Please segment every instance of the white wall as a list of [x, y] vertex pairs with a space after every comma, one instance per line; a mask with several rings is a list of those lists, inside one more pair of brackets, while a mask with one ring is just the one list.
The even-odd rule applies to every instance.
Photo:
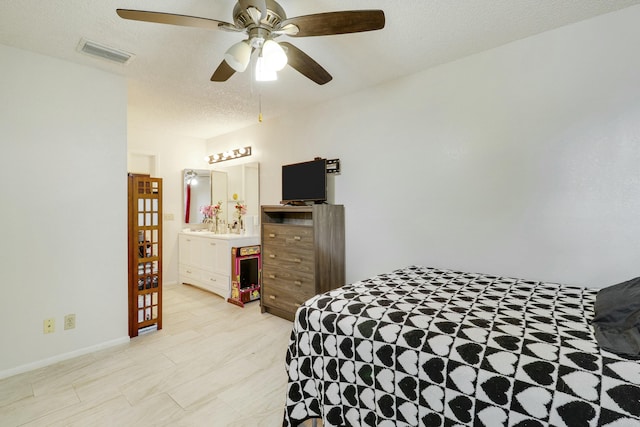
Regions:
[[[109, 345], [128, 341], [127, 314], [126, 191], [126, 86], [123, 78], [93, 69], [0, 45], [1, 80], [0, 85], [0, 134], [2, 149], [0, 157], [0, 286], [0, 344], [0, 378]], [[69, 313], [76, 313], [76, 329], [64, 331], [62, 318]], [[43, 321], [54, 317], [57, 327], [53, 334], [43, 334]]]
[[183, 169], [211, 169], [205, 159], [205, 140], [201, 139], [158, 132], [156, 129], [147, 129], [138, 127], [136, 117], [144, 112], [129, 108], [128, 114], [128, 149], [130, 153], [144, 153], [156, 156], [157, 166], [155, 177], [163, 178], [163, 210], [164, 214], [163, 229], [163, 284], [168, 285], [178, 283], [178, 232], [184, 227], [183, 200]]
[[253, 160], [260, 162], [262, 204], [277, 204], [280, 199], [280, 165], [320, 157], [341, 159], [342, 175], [335, 177], [335, 202], [346, 205], [347, 278], [349, 282], [411, 264], [418, 264], [596, 287], [637, 276], [640, 263], [640, 76], [640, 56], [635, 53], [640, 42], [640, 5], [516, 42], [282, 118], [208, 141], [208, 153], [246, 145], [254, 146]]

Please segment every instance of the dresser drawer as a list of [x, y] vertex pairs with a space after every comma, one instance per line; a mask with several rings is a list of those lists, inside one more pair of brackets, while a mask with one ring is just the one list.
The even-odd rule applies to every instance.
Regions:
[[294, 248], [297, 250], [305, 250], [313, 251], [314, 245], [313, 232], [313, 228], [308, 226], [292, 225], [277, 225], [265, 224], [264, 226], [263, 243], [265, 247], [270, 246], [279, 247]]
[[307, 300], [313, 296], [314, 296], [313, 292], [309, 292], [298, 287], [277, 284], [263, 278], [263, 286], [261, 290], [262, 294], [262, 304], [268, 306], [273, 307], [293, 313]]
[[296, 271], [305, 272], [312, 275], [314, 271], [314, 253], [310, 250], [297, 250], [275, 246], [265, 245], [262, 250], [262, 256], [263, 268], [267, 266], [277, 265], [284, 269], [292, 269]]
[[315, 295], [315, 284], [314, 275], [308, 272], [281, 268], [277, 266], [263, 265], [263, 269], [262, 276], [263, 286], [276, 285], [281, 287], [288, 288], [305, 292], [309, 297]]

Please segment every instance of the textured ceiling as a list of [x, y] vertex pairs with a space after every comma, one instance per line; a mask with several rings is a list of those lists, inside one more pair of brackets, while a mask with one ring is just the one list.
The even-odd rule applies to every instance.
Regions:
[[[234, 0], [1, 0], [0, 5], [0, 43], [91, 66], [127, 77], [129, 92], [129, 119], [136, 126], [201, 138], [212, 137], [257, 123], [259, 97], [265, 119], [325, 101], [349, 93], [558, 27], [640, 3], [636, 0], [323, 0], [308, 1], [279, 0], [288, 17], [331, 11], [358, 9], [383, 9], [386, 15], [386, 27], [382, 30], [368, 33], [287, 39], [318, 62], [333, 75], [333, 81], [323, 86], [318, 86], [289, 67], [282, 71], [277, 82], [252, 84], [250, 72], [238, 73], [225, 83], [214, 83], [209, 80], [229, 46], [244, 38], [244, 34], [123, 20], [116, 15], [115, 8], [139, 9], [198, 16], [231, 22]], [[117, 65], [79, 53], [76, 48], [82, 38], [133, 53], [136, 57], [126, 65]]]

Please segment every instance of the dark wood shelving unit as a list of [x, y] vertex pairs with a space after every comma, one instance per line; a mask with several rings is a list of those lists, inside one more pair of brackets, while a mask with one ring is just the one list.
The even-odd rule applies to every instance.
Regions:
[[144, 331], [162, 328], [162, 178], [153, 178], [147, 175], [128, 174], [128, 285], [129, 307], [129, 337], [135, 337]]

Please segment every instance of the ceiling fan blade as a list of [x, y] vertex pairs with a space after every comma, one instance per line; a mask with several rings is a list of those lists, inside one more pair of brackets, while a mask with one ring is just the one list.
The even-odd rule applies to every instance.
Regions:
[[160, 12], [158, 12], [124, 9], [117, 9], [116, 12], [122, 18], [130, 20], [167, 24], [182, 26], [203, 28], [210, 29], [221, 29], [235, 31], [243, 31], [232, 24], [222, 21], [206, 18], [183, 15]]
[[235, 71], [227, 62], [223, 60], [213, 74], [210, 80], [217, 82], [223, 82], [228, 80], [235, 72]]
[[290, 34], [291, 36], [296, 37], [321, 36], [328, 35], [353, 33], [377, 30], [384, 28], [385, 22], [385, 16], [383, 10], [362, 10], [360, 11], [347, 11], [331, 12], [308, 15], [291, 18], [284, 20], [279, 27], [282, 28], [289, 24], [296, 25], [299, 29], [298, 34]]
[[264, 20], [267, 16], [267, 9], [266, 0], [254, 0], [254, 4], [255, 3], [257, 8], [261, 11], [261, 16], [260, 21]]
[[293, 45], [287, 42], [279, 42], [279, 44], [285, 48], [288, 60], [288, 65], [289, 65], [296, 70], [319, 85], [323, 85], [332, 80], [332, 76], [319, 64], [305, 53]]

